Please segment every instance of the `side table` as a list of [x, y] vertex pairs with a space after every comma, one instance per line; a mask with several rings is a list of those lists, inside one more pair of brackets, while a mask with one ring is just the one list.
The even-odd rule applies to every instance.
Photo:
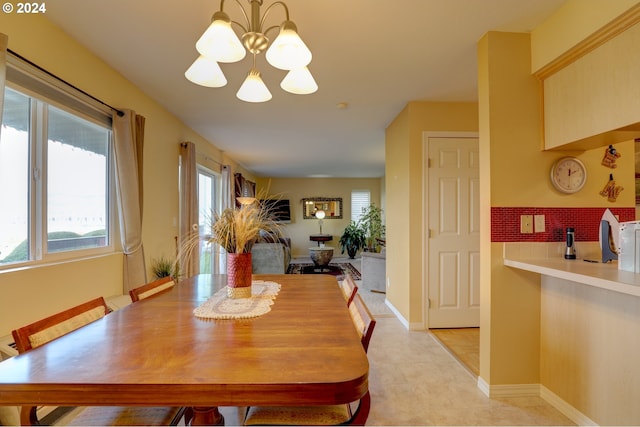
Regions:
[[309, 239], [318, 243], [318, 246], [324, 246], [325, 242], [330, 241], [331, 241], [333, 236], [329, 234], [313, 234], [315, 235], [310, 235]]

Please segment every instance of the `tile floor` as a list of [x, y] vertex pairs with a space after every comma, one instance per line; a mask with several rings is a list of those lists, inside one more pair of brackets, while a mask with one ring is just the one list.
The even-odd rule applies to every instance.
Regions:
[[372, 407], [367, 424], [372, 425], [575, 425], [569, 419], [540, 398], [489, 399], [477, 388], [477, 379], [440, 345], [430, 332], [424, 331], [407, 331], [396, 318], [384, 317], [379, 319], [369, 349], [369, 357], [371, 366], [370, 379], [370, 389], [372, 397]]
[[[412, 426], [435, 425], [576, 425], [540, 397], [532, 397], [490, 399], [477, 388], [477, 378], [439, 343], [429, 331], [408, 331], [384, 304], [384, 294], [363, 295], [378, 320], [368, 351], [370, 363], [370, 390], [372, 398], [372, 407], [366, 425], [393, 425]], [[228, 407], [229, 416], [236, 417], [237, 412]], [[360, 260], [356, 259], [351, 263], [359, 269]], [[227, 425], [238, 421], [227, 417]]]

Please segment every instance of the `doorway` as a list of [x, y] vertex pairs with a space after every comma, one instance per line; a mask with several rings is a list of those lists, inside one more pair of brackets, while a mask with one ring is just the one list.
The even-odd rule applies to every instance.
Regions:
[[220, 212], [221, 204], [221, 179], [220, 175], [208, 169], [201, 165], [198, 165], [198, 207], [199, 217], [198, 226], [200, 237], [199, 242], [199, 256], [200, 274], [219, 274], [220, 270], [219, 251], [217, 251], [214, 244], [208, 242], [208, 233], [210, 233], [210, 226], [214, 212]]
[[428, 328], [479, 327], [480, 289], [479, 255], [480, 237], [479, 202], [479, 146], [477, 134], [453, 134], [424, 134], [424, 151], [427, 157], [425, 179], [426, 196], [425, 221], [428, 231], [426, 238], [425, 262], [426, 270], [424, 274], [426, 281], [426, 316]]
[[425, 155], [425, 215], [424, 222], [427, 233], [425, 240], [425, 270], [423, 274], [426, 299], [425, 304], [426, 325], [443, 347], [475, 376], [479, 376], [479, 246], [480, 242], [479, 199], [479, 145], [477, 133], [425, 133], [423, 137], [423, 151]]
[[465, 367], [472, 375], [479, 376], [479, 328], [454, 328], [450, 329], [430, 329], [430, 331], [447, 351]]

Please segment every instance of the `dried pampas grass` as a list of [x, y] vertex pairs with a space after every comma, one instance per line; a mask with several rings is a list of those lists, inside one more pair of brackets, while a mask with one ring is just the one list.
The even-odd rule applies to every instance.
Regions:
[[277, 225], [271, 218], [270, 214], [263, 204], [255, 202], [248, 205], [244, 205], [238, 209], [226, 209], [220, 214], [214, 214], [214, 218], [211, 226], [211, 235], [209, 242], [217, 243], [228, 253], [247, 253], [251, 251], [253, 244], [259, 236], [261, 231], [271, 234], [277, 233]]

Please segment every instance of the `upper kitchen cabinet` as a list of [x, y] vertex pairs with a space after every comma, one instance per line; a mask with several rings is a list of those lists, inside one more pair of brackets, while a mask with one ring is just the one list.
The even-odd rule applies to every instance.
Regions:
[[640, 7], [635, 7], [587, 39], [549, 66], [536, 73], [543, 86], [544, 149], [585, 150], [640, 138], [640, 44]]

